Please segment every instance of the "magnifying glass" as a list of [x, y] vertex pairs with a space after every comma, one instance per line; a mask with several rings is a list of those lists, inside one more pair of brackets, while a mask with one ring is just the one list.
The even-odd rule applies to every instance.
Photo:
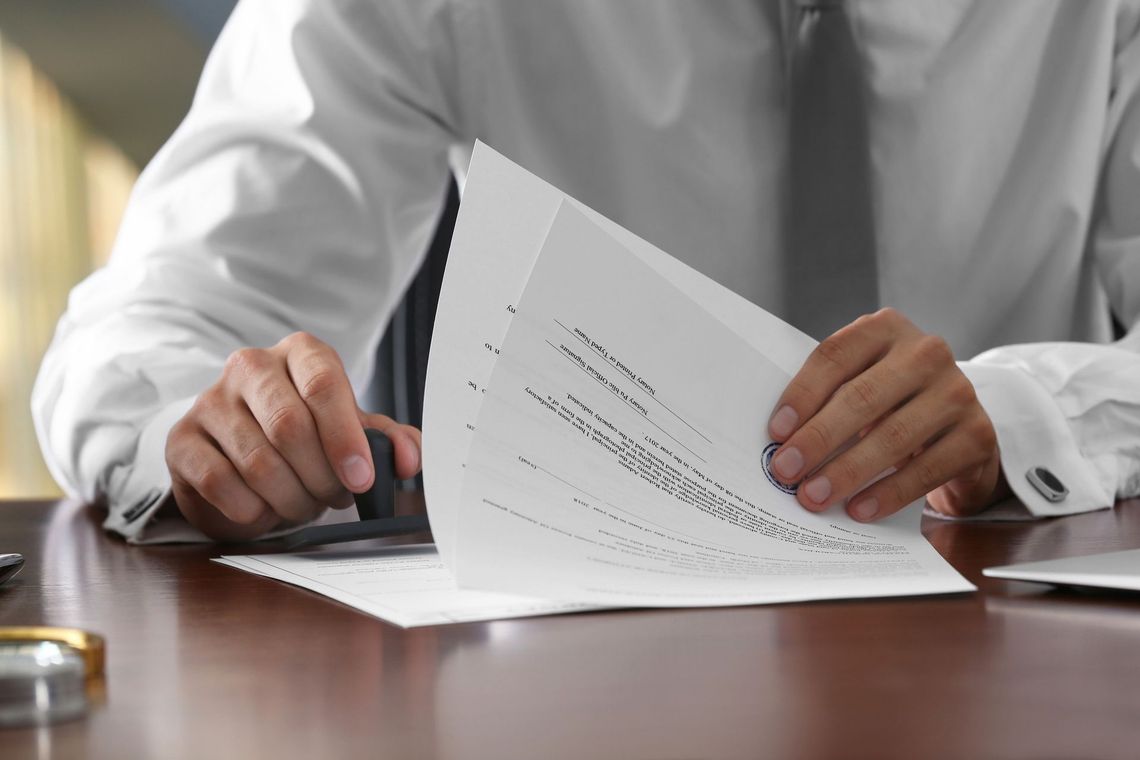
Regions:
[[48, 724], [79, 718], [88, 711], [90, 692], [101, 684], [104, 665], [104, 641], [100, 636], [76, 629], [44, 627], [0, 627], [0, 728]]

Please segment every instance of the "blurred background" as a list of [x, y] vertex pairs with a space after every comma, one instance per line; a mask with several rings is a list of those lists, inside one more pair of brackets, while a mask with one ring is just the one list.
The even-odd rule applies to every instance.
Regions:
[[138, 174], [187, 112], [205, 56], [236, 0], [0, 0], [0, 498], [34, 498], [60, 494], [41, 460], [28, 408], [35, 373], [72, 286], [107, 259], [124, 206]]

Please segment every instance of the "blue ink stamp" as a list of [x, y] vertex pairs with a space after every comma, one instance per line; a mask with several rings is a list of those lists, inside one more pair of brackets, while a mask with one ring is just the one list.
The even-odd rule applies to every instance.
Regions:
[[772, 442], [765, 447], [762, 456], [762, 468], [767, 478], [772, 485], [779, 490], [787, 494], [794, 495], [797, 489], [797, 485], [788, 485], [779, 481], [771, 470], [771, 461], [775, 452], [779, 449], [780, 443]]

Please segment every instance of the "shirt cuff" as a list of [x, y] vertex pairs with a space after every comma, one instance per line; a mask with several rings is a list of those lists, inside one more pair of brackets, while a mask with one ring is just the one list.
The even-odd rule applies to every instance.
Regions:
[[[1066, 419], [1044, 387], [1021, 369], [963, 362], [958, 365], [974, 386], [978, 399], [990, 418], [997, 435], [1003, 472], [1015, 495], [1034, 517], [1060, 516], [1111, 507], [1114, 502], [1114, 491], [1101, 482], [1093, 465], [1083, 457]], [[1026, 474], [1034, 467], [1044, 467], [1056, 476], [1069, 491], [1062, 500], [1052, 503], [1030, 483]]]
[[[104, 529], [120, 534], [132, 544], [209, 543], [213, 540], [189, 524], [177, 510], [158, 512], [171, 494], [171, 479], [165, 459], [165, 444], [170, 430], [191, 408], [196, 398], [192, 397], [167, 406], [145, 426], [139, 437], [134, 462], [115, 471], [107, 496], [110, 510], [103, 524]], [[356, 510], [327, 510], [315, 520], [315, 524], [333, 524], [355, 521]], [[270, 540], [291, 534], [307, 526], [307, 524], [286, 526], [267, 533], [257, 540]]]
[[196, 399], [192, 397], [169, 405], [152, 418], [140, 433], [133, 461], [119, 467], [112, 473], [107, 491], [108, 515], [103, 524], [104, 529], [120, 534], [132, 543], [144, 542], [145, 529], [171, 492], [171, 479], [165, 459], [165, 442], [173, 425], [188, 412]]

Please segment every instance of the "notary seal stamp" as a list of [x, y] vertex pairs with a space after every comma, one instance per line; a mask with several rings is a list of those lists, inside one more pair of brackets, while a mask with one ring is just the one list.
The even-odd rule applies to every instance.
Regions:
[[788, 485], [779, 481], [772, 471], [771, 466], [771, 461], [780, 444], [773, 441], [764, 448], [762, 455], [762, 468], [767, 478], [772, 485], [779, 490], [785, 493], [793, 495], [796, 493], [797, 485]]

